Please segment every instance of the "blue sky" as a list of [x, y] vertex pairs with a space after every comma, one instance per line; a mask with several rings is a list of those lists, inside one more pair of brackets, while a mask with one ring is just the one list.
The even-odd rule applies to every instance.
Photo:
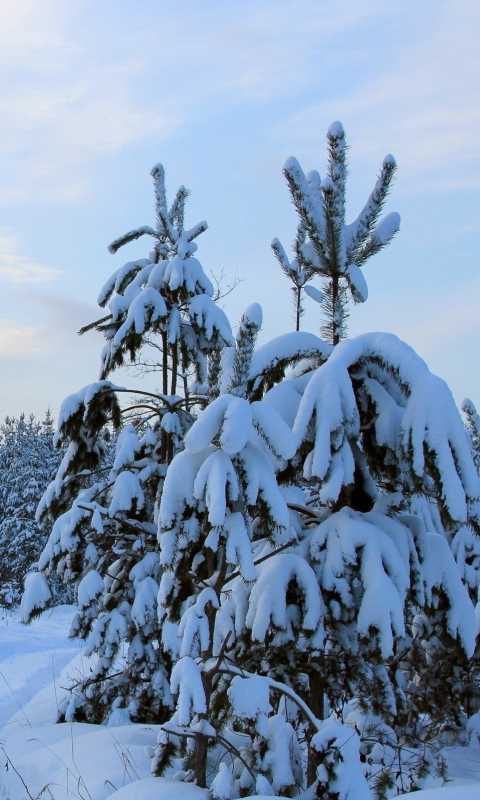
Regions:
[[[392, 246], [370, 261], [365, 272], [371, 295], [367, 303], [351, 310], [350, 335], [370, 330], [392, 331], [416, 348], [432, 369], [448, 381], [458, 402], [467, 394], [480, 405], [479, 316], [480, 62], [480, 5], [472, 0], [343, 1], [315, 0], [101, 0], [21, 0], [0, 0], [0, 367], [2, 374], [0, 417], [25, 411], [41, 415], [48, 405], [56, 413], [62, 398], [97, 377], [101, 340], [97, 333], [78, 338], [76, 330], [96, 317], [95, 298], [108, 275], [127, 259], [146, 255], [147, 244], [138, 241], [111, 257], [105, 246], [128, 229], [153, 222], [150, 168], [159, 160], [165, 164], [171, 195], [182, 182], [192, 190], [186, 222], [207, 218], [209, 229], [199, 240], [199, 257], [206, 270], [244, 279], [224, 305], [234, 325], [247, 304], [257, 300], [264, 307], [264, 339], [292, 328], [289, 289], [269, 249], [275, 235], [287, 246], [294, 236], [296, 221], [281, 171], [285, 159], [294, 154], [305, 169], [325, 170], [325, 130], [335, 118], [344, 122], [350, 146], [349, 216], [353, 218], [369, 193], [384, 154], [394, 153], [400, 170], [386, 210], [400, 211], [403, 226]], [[317, 306], [310, 301], [304, 327], [318, 332]], [[134, 384], [132, 376], [117, 376], [123, 383]]]

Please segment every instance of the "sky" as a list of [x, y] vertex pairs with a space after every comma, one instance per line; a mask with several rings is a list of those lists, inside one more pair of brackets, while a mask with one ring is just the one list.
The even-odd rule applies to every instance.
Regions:
[[[281, 170], [286, 158], [295, 154], [304, 169], [325, 172], [325, 133], [332, 120], [342, 120], [350, 147], [347, 216], [352, 220], [368, 197], [385, 153], [393, 153], [400, 169], [385, 211], [399, 211], [403, 225], [394, 242], [364, 267], [370, 295], [367, 303], [351, 308], [349, 335], [378, 330], [393, 332], [413, 346], [435, 372], [448, 381], [458, 403], [467, 395], [480, 406], [480, 273], [478, 260], [480, 172], [480, 4], [471, 0], [407, 0], [396, 4], [378, 0], [174, 0], [0, 0], [0, 418], [25, 412], [41, 417], [49, 406], [55, 415], [64, 396], [97, 379], [102, 339], [95, 331], [79, 338], [77, 329], [100, 316], [95, 297], [110, 274], [127, 260], [148, 255], [149, 240], [140, 240], [111, 255], [106, 250], [112, 239], [137, 226], [154, 223], [150, 168], [160, 160], [165, 166], [170, 197], [183, 182], [192, 192], [187, 209], [187, 225], [206, 218], [210, 227], [198, 241], [198, 255], [207, 273], [225, 274], [224, 284], [242, 280], [223, 302], [233, 326], [249, 303], [260, 302], [265, 313], [261, 341], [293, 328], [289, 287], [269, 247], [274, 236], [288, 249], [295, 235], [296, 219]], [[306, 297], [305, 329], [319, 332], [318, 306]], [[144, 384], [131, 372], [112, 376], [116, 382], [140, 389]]]

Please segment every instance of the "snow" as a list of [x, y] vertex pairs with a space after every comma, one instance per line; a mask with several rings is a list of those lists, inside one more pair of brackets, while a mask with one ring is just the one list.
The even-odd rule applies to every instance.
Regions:
[[225, 762], [221, 761], [218, 773], [212, 783], [211, 790], [213, 800], [230, 800], [233, 793], [234, 783], [231, 771]]
[[328, 499], [335, 500], [342, 485], [351, 482], [348, 459], [344, 448], [341, 461], [334, 457], [341, 452], [343, 444], [349, 449], [348, 439], [359, 436], [359, 413], [349, 371], [358, 361], [371, 359], [384, 364], [384, 372], [393, 371], [398, 374], [398, 379], [406, 388], [405, 408], [401, 424], [401, 439], [403, 451], [411, 459], [414, 475], [423, 476], [426, 467], [425, 452], [430, 453], [434, 460], [442, 493], [442, 499], [452, 519], [458, 522], [466, 522], [468, 507], [480, 496], [480, 480], [475, 468], [462, 423], [450, 390], [444, 381], [431, 373], [423, 360], [407, 345], [392, 334], [380, 334], [370, 333], [340, 343], [326, 363], [320, 366], [305, 388], [293, 429], [299, 444], [305, 439], [311, 422], [315, 421], [315, 441], [311, 457], [305, 463], [304, 472], [306, 479], [315, 476], [321, 479], [331, 476], [337, 482]]
[[171, 680], [171, 691], [174, 696], [178, 694], [176, 715], [179, 726], [188, 726], [193, 718], [196, 714], [205, 714], [206, 710], [206, 703], [205, 696], [200, 669], [194, 660], [188, 656], [183, 656], [175, 664], [172, 671]]
[[335, 138], [343, 138], [345, 134], [343, 126], [340, 121], [335, 121], [328, 127], [328, 134]]
[[[93, 800], [104, 800], [112, 796], [121, 800], [133, 800], [139, 797], [160, 800], [194, 800], [208, 797], [207, 792], [197, 787], [167, 778], [150, 778], [151, 757], [160, 727], [134, 724], [112, 726], [114, 714], [108, 727], [79, 723], [54, 725], [58, 705], [62, 703], [68, 676], [89, 668], [78, 642], [67, 639], [68, 630], [75, 611], [74, 607], [58, 607], [25, 628], [14, 614], [0, 620], [0, 736], [6, 754], [20, 774], [34, 798], [48, 782], [55, 800], [69, 800], [77, 790]], [[480, 795], [480, 746], [474, 743], [472, 738], [472, 746], [446, 749], [453, 784], [412, 793], [414, 800], [476, 800]], [[268, 711], [269, 701], [268, 683], [262, 679], [246, 678], [237, 676], [232, 683], [239, 682], [235, 702], [237, 713], [256, 717]], [[0, 770], [0, 792], [2, 797], [30, 800], [18, 776], [10, 765], [8, 771]], [[194, 661], [187, 659], [192, 670], [187, 668], [185, 677], [188, 683], [187, 700], [196, 680], [201, 708], [202, 691], [200, 675]], [[149, 562], [138, 568], [139, 583], [152, 571], [154, 565]], [[266, 779], [256, 787], [263, 793], [256, 796], [256, 800], [269, 797]]]
[[141, 447], [135, 427], [131, 424], [127, 424], [120, 433], [117, 440], [113, 468], [117, 472], [127, 465], [132, 464], [135, 460], [136, 454], [140, 451]]
[[208, 294], [199, 294], [192, 298], [188, 313], [193, 325], [204, 330], [207, 340], [211, 340], [216, 329], [225, 344], [232, 345], [234, 340], [232, 334], [230, 325], [226, 316], [222, 309], [217, 306]]
[[276, 793], [295, 784], [295, 776], [291, 768], [292, 754], [298, 755], [298, 746], [293, 728], [290, 723], [286, 721], [284, 716], [279, 713], [268, 718], [268, 729], [269, 749], [263, 758], [262, 767], [270, 772], [272, 778], [271, 783]]
[[257, 572], [253, 562], [252, 550], [250, 538], [248, 534], [243, 516], [240, 512], [234, 512], [229, 515], [225, 522], [225, 530], [227, 535], [226, 552], [226, 559], [228, 564], [234, 565], [238, 565], [240, 573], [245, 581], [249, 582], [255, 580], [257, 576]]
[[[367, 782], [363, 774], [358, 756], [360, 741], [358, 735], [350, 728], [341, 724], [330, 717], [323, 721], [318, 731], [312, 739], [311, 745], [317, 752], [320, 764], [316, 771], [320, 782], [320, 787], [327, 786], [332, 793], [338, 792], [338, 796], [350, 800], [372, 800]], [[322, 759], [320, 755], [331, 750], [335, 752], [338, 747], [343, 757], [337, 760], [333, 757]], [[334, 774], [333, 780], [328, 774], [325, 762], [326, 760]], [[336, 766], [332, 769], [334, 762]]]
[[390, 212], [381, 219], [374, 229], [372, 234], [382, 245], [387, 244], [400, 228], [400, 215], [396, 212]]
[[180, 657], [191, 656], [195, 644], [198, 651], [196, 655], [200, 656], [202, 652], [208, 649], [209, 639], [209, 623], [206, 611], [206, 605], [211, 604], [213, 608], [218, 608], [219, 604], [217, 595], [213, 589], [209, 587], [200, 592], [195, 603], [187, 609], [181, 620], [178, 631], [178, 636], [181, 640], [180, 653]]
[[319, 304], [322, 303], [325, 296], [323, 292], [312, 286], [308, 285], [304, 287], [305, 293], [312, 299]]
[[24, 592], [22, 597], [21, 606], [21, 618], [23, 622], [28, 622], [32, 614], [36, 611], [40, 611], [46, 607], [52, 596], [47, 582], [44, 573], [34, 572], [26, 575]]
[[288, 531], [289, 521], [288, 509], [277, 484], [274, 472], [271, 463], [266, 455], [250, 441], [238, 455], [238, 459], [242, 462], [246, 478], [245, 495], [247, 504], [252, 506], [256, 503], [259, 496], [267, 506], [277, 530], [271, 532], [272, 539], [279, 544], [285, 541], [284, 534]]
[[193, 507], [195, 503], [194, 496], [194, 482], [199, 469], [207, 457], [215, 450], [212, 446], [194, 453], [187, 450], [176, 455], [168, 471], [165, 481], [165, 490], [162, 494], [162, 500], [160, 514], [162, 526], [169, 527], [181, 512], [184, 503]]
[[296, 361], [313, 356], [317, 356], [322, 361], [326, 360], [333, 350], [332, 346], [313, 334], [303, 331], [293, 331], [276, 337], [258, 348], [253, 355], [250, 370], [249, 379], [254, 380], [270, 369], [285, 363], [285, 367]]
[[[209, 513], [208, 518], [211, 526], [220, 526], [224, 524], [227, 507], [227, 499], [234, 500], [238, 499], [239, 493], [239, 488], [237, 476], [231, 460], [227, 454], [219, 450], [211, 454], [204, 462], [200, 468], [194, 484], [194, 495], [197, 500], [204, 500]], [[214, 551], [217, 547], [211, 547]]]
[[[314, 571], [303, 558], [295, 554], [285, 554], [281, 553], [270, 558], [256, 569], [259, 576], [251, 592], [246, 623], [251, 630], [253, 640], [264, 642], [269, 625], [285, 633], [277, 633], [274, 643], [284, 643], [295, 639], [287, 609], [287, 592], [290, 582], [295, 579], [304, 596], [304, 614], [302, 626], [305, 632], [314, 632], [320, 624], [323, 613], [323, 605]], [[321, 631], [318, 643], [320, 646], [322, 635]]]
[[[161, 727], [156, 725], [126, 724], [112, 725], [114, 714], [108, 726], [80, 723], [54, 724], [65, 695], [64, 688], [71, 676], [89, 670], [89, 662], [82, 653], [79, 642], [68, 639], [68, 631], [76, 609], [71, 606], [60, 606], [27, 626], [21, 624], [16, 614], [0, 618], [0, 734], [3, 750], [0, 771], [0, 796], [17, 800], [31, 800], [48, 784], [50, 789], [43, 794], [58, 800], [70, 800], [78, 796], [101, 800], [114, 796], [121, 800], [152, 797], [185, 800], [207, 798], [209, 794], [197, 787], [167, 778], [151, 778], [151, 759]], [[126, 717], [125, 710], [119, 709], [118, 718]], [[19, 774], [28, 787], [28, 795]]]
[[191, 453], [201, 453], [212, 441], [220, 431], [220, 440], [222, 448], [226, 453], [233, 454], [239, 452], [245, 445], [251, 430], [252, 416], [249, 403], [244, 399], [225, 393], [212, 402], [203, 412], [185, 436], [185, 446]]
[[89, 607], [90, 603], [102, 594], [105, 587], [103, 579], [99, 573], [95, 570], [91, 568], [86, 574], [81, 581], [78, 588], [78, 602], [80, 609]]
[[346, 273], [349, 279], [350, 283], [354, 290], [354, 297], [357, 302], [365, 302], [368, 298], [368, 289], [366, 281], [362, 271], [357, 265], [352, 263], [346, 267]]
[[397, 166], [396, 161], [393, 155], [389, 154], [388, 154], [383, 158], [383, 163], [384, 165], [396, 167]]
[[149, 775], [150, 761], [144, 754], [145, 747], [155, 743], [154, 731], [136, 726], [122, 726], [114, 729], [95, 725], [64, 723], [56, 726], [28, 728], [9, 735], [5, 748], [6, 754], [12, 760], [5, 782], [7, 790], [17, 800], [30, 800], [13, 768], [19, 773], [34, 798], [48, 784], [54, 800], [69, 800], [74, 796], [90, 797], [101, 800], [109, 797], [115, 789]]
[[452, 786], [448, 785], [442, 787], [412, 792], [402, 795], [402, 798], [411, 798], [411, 800], [479, 800], [480, 796], [480, 787], [478, 784], [470, 785], [465, 784]]
[[151, 577], [148, 576], [139, 582], [136, 588], [135, 597], [131, 611], [131, 618], [138, 630], [142, 630], [156, 615], [157, 601], [157, 597], [159, 588], [157, 582]]
[[467, 655], [472, 657], [475, 647], [476, 621], [474, 609], [465, 586], [461, 581], [459, 572], [445, 537], [435, 533], [428, 533], [428, 542], [434, 557], [429, 560], [428, 567], [430, 586], [441, 587], [449, 599], [451, 605], [446, 612], [448, 630], [453, 638], [459, 638]]
[[120, 512], [125, 511], [130, 511], [132, 507], [133, 501], [136, 501], [137, 508], [143, 508], [145, 501], [144, 494], [140, 484], [139, 478], [132, 472], [126, 471], [120, 473], [115, 482], [112, 492], [112, 498], [108, 509], [110, 517], [113, 517]]
[[242, 315], [242, 324], [247, 325], [252, 325], [260, 329], [263, 321], [263, 314], [262, 307], [257, 303], [253, 303], [246, 308]]
[[252, 421], [261, 438], [271, 450], [273, 454], [281, 459], [291, 459], [297, 450], [297, 442], [290, 428], [284, 421], [278, 412], [272, 406], [262, 402], [253, 402], [251, 405]]
[[151, 323], [167, 317], [167, 308], [163, 297], [154, 289], [150, 287], [146, 287], [130, 304], [125, 321], [114, 336], [113, 343], [114, 348], [120, 346], [127, 335], [132, 331], [139, 335], [145, 332], [147, 318]]
[[321, 563], [321, 586], [327, 592], [337, 592], [344, 607], [351, 608], [354, 604], [348, 572], [349, 565], [355, 564], [357, 557], [360, 562], [360, 575], [363, 591], [357, 622], [359, 635], [368, 635], [373, 626], [379, 633], [379, 643], [384, 658], [392, 654], [394, 635], [404, 636], [404, 618], [403, 609], [406, 593], [409, 587], [409, 574], [398, 549], [388, 535], [378, 527], [363, 519], [361, 515], [348, 508], [344, 508], [323, 522], [314, 533], [310, 545], [312, 558]]
[[160, 800], [200, 800], [209, 797], [208, 792], [192, 784], [186, 783], [171, 779], [148, 778], [136, 782], [125, 787], [108, 796], [117, 800]]
[[268, 679], [261, 676], [255, 676], [248, 678], [243, 678], [239, 676], [235, 676], [232, 681], [228, 690], [228, 695], [235, 715], [239, 718], [245, 720], [256, 720], [258, 725], [260, 720], [264, 725], [268, 714], [272, 709], [270, 702], [270, 687]]

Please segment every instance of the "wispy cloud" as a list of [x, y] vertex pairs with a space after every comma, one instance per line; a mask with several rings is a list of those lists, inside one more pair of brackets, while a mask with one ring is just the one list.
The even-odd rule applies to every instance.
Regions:
[[[80, 338], [77, 333], [80, 328], [98, 316], [98, 310], [93, 305], [32, 288], [22, 292], [23, 305], [29, 308], [35, 318], [40, 319], [37, 325], [26, 325], [20, 320], [5, 316], [0, 316], [0, 356], [24, 357], [57, 355], [64, 359], [69, 354], [83, 352], [98, 355], [102, 342], [98, 334]], [[96, 362], [92, 366], [92, 372], [95, 373]]]
[[[401, 26], [396, 9], [379, 0], [347, 1], [341, 6], [328, 0], [319, 5], [318, 0], [268, 0], [261, 4], [247, 0], [240, 4], [206, 3], [201, 8], [187, 0], [184, 4], [147, 2], [134, 13], [112, 14], [108, 4], [66, 4], [58, 0], [0, 0], [0, 89], [3, 97], [0, 113], [0, 144], [3, 152], [26, 153], [24, 173], [17, 169], [15, 189], [4, 187], [4, 200], [13, 198], [28, 190], [27, 180], [35, 182], [42, 194], [54, 191], [64, 200], [80, 197], [87, 180], [74, 169], [92, 159], [149, 139], [164, 141], [213, 108], [228, 107], [242, 102], [265, 103], [306, 92], [305, 108], [290, 115], [276, 130], [279, 138], [318, 145], [319, 134], [332, 119], [339, 117], [358, 134], [357, 158], [376, 149], [386, 140], [413, 176], [416, 170], [433, 173], [448, 159], [453, 166], [443, 182], [464, 185], [473, 178], [466, 170], [480, 149], [480, 113], [474, 99], [479, 91], [480, 63], [476, 32], [480, 23], [480, 8], [471, 0], [449, 0], [421, 5], [406, 0]], [[313, 86], [322, 100], [311, 103]], [[185, 23], [195, 13], [195, 26]]]
[[97, 378], [99, 363], [99, 354], [102, 344], [101, 337], [95, 334], [78, 337], [77, 332], [81, 326], [95, 318], [96, 310], [94, 306], [71, 298], [50, 294], [34, 288], [22, 291], [23, 305], [28, 308], [31, 316], [39, 320], [38, 324], [26, 324], [3, 313], [0, 317], [0, 354], [2, 374], [2, 392], [0, 398], [0, 420], [6, 414], [17, 414], [23, 411], [42, 415], [49, 406], [55, 415], [64, 396]]
[[18, 358], [29, 357], [48, 354], [51, 350], [42, 340], [43, 326], [24, 326], [11, 319], [5, 318], [0, 318], [0, 356], [8, 358]]
[[[76, 202], [87, 189], [88, 174], [79, 175], [79, 167], [141, 141], [152, 140], [161, 143], [210, 111], [244, 102], [264, 103], [294, 95], [303, 88], [314, 85], [319, 67], [319, 49], [328, 49], [334, 40], [380, 12], [382, 0], [366, 0], [361, 4], [348, 0], [341, 10], [330, 0], [323, 3], [320, 14], [317, 0], [298, 0], [294, 8], [290, 0], [268, 0], [260, 5], [252, 0], [236, 5], [213, 2], [200, 7], [189, 1], [182, 12], [175, 3], [148, 3], [135, 14], [111, 15], [107, 8], [86, 2], [70, 5], [57, 0], [26, 0], [21, 5], [11, 0], [0, 0], [0, 17], [7, 25], [0, 33], [0, 152], [10, 154], [2, 159], [5, 171], [10, 171], [9, 158], [22, 154], [26, 162], [15, 170], [15, 186], [3, 184], [0, 195], [4, 203], [30, 195], [33, 185], [40, 196]], [[184, 24], [189, 14], [195, 14], [195, 26]], [[94, 27], [89, 12], [95, 11]]]
[[20, 242], [14, 237], [0, 233], [0, 280], [16, 284], [41, 283], [52, 280], [58, 273], [58, 271], [31, 260], [23, 253]]
[[286, 137], [307, 147], [318, 146], [318, 132], [339, 115], [347, 128], [356, 131], [355, 154], [358, 159], [383, 151], [385, 141], [395, 154], [408, 180], [404, 185], [406, 191], [418, 192], [430, 188], [471, 188], [480, 186], [480, 175], [478, 169], [472, 174], [472, 164], [478, 164], [480, 148], [480, 109], [478, 101], [478, 87], [480, 83], [480, 55], [477, 32], [480, 24], [480, 6], [472, 0], [445, 0], [431, 9], [419, 7], [417, 21], [413, 17], [411, 4], [407, 4], [407, 16], [411, 22], [411, 32], [399, 31], [398, 44], [392, 39], [392, 48], [385, 62], [345, 83], [335, 97], [314, 103], [293, 114], [276, 131], [276, 137]]

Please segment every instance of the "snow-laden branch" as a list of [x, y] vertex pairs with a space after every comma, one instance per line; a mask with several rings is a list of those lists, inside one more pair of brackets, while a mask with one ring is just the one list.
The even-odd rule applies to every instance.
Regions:
[[351, 376], [362, 378], [364, 368], [370, 363], [375, 364], [399, 385], [405, 397], [405, 406], [399, 433], [403, 456], [414, 479], [422, 481], [425, 471], [438, 479], [442, 501], [451, 519], [460, 522], [466, 521], [468, 514], [480, 519], [480, 513], [474, 506], [480, 496], [480, 479], [476, 471], [460, 417], [449, 389], [444, 381], [431, 373], [423, 360], [407, 345], [392, 334], [375, 333], [362, 335], [339, 344], [326, 363], [318, 369], [307, 385], [295, 420], [294, 431], [299, 444], [306, 439], [312, 421], [315, 426], [314, 448], [305, 465], [305, 476], [331, 481], [330, 499], [335, 500], [342, 486], [351, 482], [352, 459], [349, 455], [349, 439], [357, 439], [360, 433], [360, 414]]

